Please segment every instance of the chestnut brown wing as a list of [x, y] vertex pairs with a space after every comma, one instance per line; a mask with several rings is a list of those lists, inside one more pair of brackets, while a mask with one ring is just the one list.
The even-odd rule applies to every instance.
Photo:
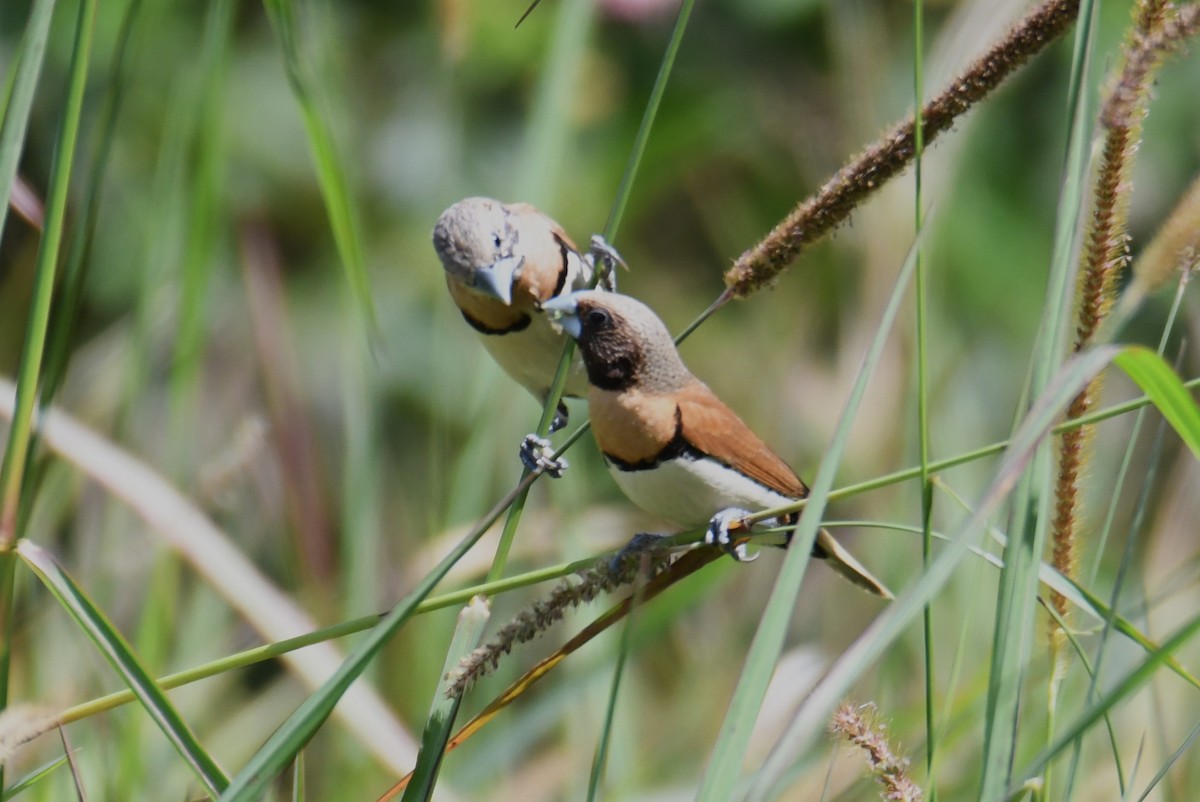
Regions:
[[682, 433], [688, 442], [699, 451], [737, 470], [771, 490], [791, 498], [807, 497], [808, 489], [791, 468], [776, 454], [730, 409], [703, 383], [696, 381], [678, 393], [677, 398]]

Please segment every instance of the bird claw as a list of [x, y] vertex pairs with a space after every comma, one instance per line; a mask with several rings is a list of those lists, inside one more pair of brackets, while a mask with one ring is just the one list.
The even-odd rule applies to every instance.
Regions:
[[748, 530], [749, 528], [742, 520], [751, 513], [749, 511], [737, 508], [728, 508], [714, 515], [709, 524], [705, 539], [706, 544], [716, 545], [738, 562], [750, 562], [758, 558], [758, 554], [750, 555], [745, 542], [734, 543], [731, 534], [731, 530]]
[[567, 461], [561, 457], [557, 458], [553, 457], [554, 451], [549, 440], [531, 433], [523, 439], [520, 449], [520, 457], [524, 466], [534, 473], [544, 473], [552, 478], [560, 478], [569, 466]]
[[629, 542], [616, 553], [609, 561], [609, 570], [613, 573], [619, 572], [622, 566], [629, 558], [657, 548], [665, 535], [653, 533], [636, 533]]
[[601, 289], [612, 292], [616, 292], [616, 266], [619, 265], [628, 271], [628, 266], [615, 248], [606, 241], [602, 235], [594, 234], [591, 239], [590, 247], [587, 257], [594, 269], [599, 271], [599, 279], [596, 285]]

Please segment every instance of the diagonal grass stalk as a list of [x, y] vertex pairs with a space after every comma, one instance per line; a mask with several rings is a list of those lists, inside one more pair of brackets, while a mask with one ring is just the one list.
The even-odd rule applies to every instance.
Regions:
[[[984, 722], [984, 741], [980, 799], [984, 802], [1000, 802], [1008, 787], [1018, 725], [1019, 702], [1024, 666], [1033, 638], [1033, 617], [1036, 592], [1036, 571], [1044, 546], [1054, 495], [1043, 489], [1051, 487], [1050, 443], [1040, 444], [1028, 471], [1021, 476], [1010, 505], [1010, 538], [999, 588], [994, 625], [988, 698]], [[1066, 118], [1069, 128], [1053, 250], [1039, 334], [1031, 364], [1030, 396], [1041, 397], [1065, 352], [1079, 225], [1082, 210], [1089, 140], [1090, 105], [1085, 93], [1093, 41], [1094, 3], [1084, 0], [1080, 6], [1068, 94]]]
[[[587, 29], [590, 25], [591, 7], [579, 0], [566, 3], [561, 15], [560, 28], [565, 29], [556, 41], [533, 120], [526, 168], [523, 172], [523, 181], [527, 186], [525, 197], [536, 197], [535, 188], [548, 182], [547, 168], [553, 164], [555, 151], [547, 142], [561, 142], [566, 115], [550, 113], [565, 104], [565, 86], [574, 78]], [[608, 242], [614, 240], [668, 79], [695, 0], [685, 0], [680, 10], [671, 40], [668, 44], [603, 235]], [[574, 356], [575, 344], [568, 338], [563, 350], [536, 429], [538, 437], [546, 438], [563, 394], [569, 369]], [[527, 489], [515, 497], [509, 509], [487, 580], [493, 583], [502, 577], [528, 494]], [[522, 473], [522, 482], [535, 480], [541, 474], [533, 474], [527, 466]], [[576, 441], [582, 427], [559, 449], [558, 456]], [[454, 720], [452, 710], [447, 719], [438, 726], [447, 733]], [[414, 772], [414, 784], [426, 784], [424, 773]], [[601, 736], [601, 753], [610, 734], [607, 724]], [[427, 758], [425, 767], [435, 772], [438, 763]], [[610, 707], [616, 701], [610, 697]], [[437, 755], [443, 747], [439, 743]]]
[[490, 605], [485, 596], [475, 596], [459, 613], [457, 625], [445, 661], [427, 720], [412, 781], [405, 791], [402, 802], [424, 802], [432, 798], [439, 771], [444, 757], [446, 744], [451, 735], [454, 721], [462, 700], [462, 694], [447, 694], [455, 667], [479, 645], [490, 616]]
[[[1099, 539], [1095, 546], [1096, 552], [1096, 563], [1092, 573], [1092, 584], [1099, 567], [1099, 559], [1103, 552], [1125, 484], [1125, 479], [1146, 415], [1146, 409], [1141, 409], [1136, 415], [1130, 431], [1129, 440], [1115, 482], [1116, 489], [1113, 493]], [[1089, 683], [1087, 697], [1089, 701], [1094, 699], [1108, 641], [1108, 637], [1118, 597], [1132, 557], [1132, 549], [1140, 526], [1133, 526], [1127, 536], [1127, 543], [1110, 598], [1109, 606], [1114, 612], [1106, 619], [1096, 657], [1096, 670]], [[1160, 358], [1164, 355], [1183, 296], [1187, 274], [1183, 273], [1163, 328], [1156, 351]], [[1073, 750], [1067, 770], [1063, 795], [1065, 802], [1072, 800], [1082, 751], [1082, 743], [1077, 743]], [[1138, 501], [1138, 517], [1142, 514], [1153, 483], [1148, 481], [1144, 485]], [[1156, 435], [1154, 452], [1158, 453], [1161, 446], [1163, 426]], [[1125, 789], [1119, 758], [1116, 762], [1119, 784]]]
[[182, 717], [147, 671], [119, 631], [71, 577], [62, 569], [48, 552], [24, 539], [17, 546], [18, 553], [69, 613], [142, 704], [144, 708], [209, 793], [218, 794], [228, 785], [228, 780], [212, 758], [200, 744]]
[[1125, 699], [1148, 683], [1166, 659], [1192, 640], [1200, 630], [1200, 615], [1192, 618], [1175, 632], [1159, 649], [1145, 658], [1119, 681], [1063, 728], [1054, 741], [1043, 748], [1022, 770], [1010, 785], [1009, 792], [1045, 769], [1053, 759], [1067, 749], [1092, 726]]
[[39, 782], [47, 778], [56, 770], [68, 764], [68, 757], [64, 755], [33, 770], [12, 785], [4, 789], [0, 796], [6, 800], [11, 800], [24, 791], [33, 787]]
[[[163, 677], [159, 681], [164, 688], [173, 688], [322, 642], [367, 630], [379, 620], [378, 615], [368, 615], [254, 648], [184, 671]], [[546, 567], [493, 582], [474, 585], [429, 599], [418, 606], [417, 613], [458, 605], [478, 594], [490, 596], [574, 573], [590, 566], [596, 558], [586, 558], [574, 562]], [[917, 478], [920, 470], [917, 466], [877, 478], [834, 490], [829, 493], [830, 500], [843, 499]], [[1073, 427], [1095, 423], [1145, 407], [1153, 402], [1147, 395], [1096, 412], [1084, 418], [1060, 424], [1051, 431], [1056, 434]], [[70, 722], [95, 714], [132, 700], [132, 696], [123, 691], [66, 709], [63, 714], [64, 721]], [[1010, 442], [1003, 441], [931, 464], [932, 473], [937, 473], [1003, 452]], [[73, 432], [70, 437], [50, 436], [46, 446], [57, 451], [67, 460], [77, 460], [69, 449], [78, 438]], [[110, 475], [122, 473], [114, 466], [85, 463], [81, 465], [83, 472]], [[1090, 596], [1085, 609], [1103, 609], [1098, 600]], [[1183, 384], [1186, 389], [1200, 388], [1200, 378]], [[48, 417], [51, 423], [61, 419], [62, 413], [53, 410]], [[11, 414], [11, 409], [0, 405], [0, 415]], [[1074, 599], [1074, 594], [1059, 586], [1059, 591]], [[139, 476], [130, 479], [144, 485], [145, 479]], [[787, 512], [803, 507], [789, 506]]]
[[448, 572], [476, 543], [519, 493], [526, 491], [532, 480], [532, 476], [527, 478], [499, 503], [377, 624], [355, 648], [332, 676], [314, 693], [310, 695], [231, 781], [230, 785], [221, 796], [221, 802], [249, 802], [260, 798], [273, 779], [308, 742], [329, 716], [337, 702], [353, 682], [367, 667], [400, 627], [415, 613], [417, 607]]
[[4, 231], [21, 153], [23, 148], [36, 87], [42, 70], [55, 0], [37, 0], [31, 6], [24, 34], [7, 77], [3, 102], [0, 106], [0, 237]]
[[868, 350], [864, 357], [830, 445], [822, 460], [788, 550], [752, 643], [702, 781], [697, 798], [701, 802], [720, 802], [731, 798], [743, 763], [753, 724], [759, 713], [771, 675], [782, 650], [785, 631], [795, 605], [835, 474], [868, 382], [881, 358], [886, 340], [915, 267], [919, 235], [901, 268]]
[[[992, 481], [975, 506], [971, 517], [954, 532], [950, 545], [937, 556], [915, 584], [903, 592], [834, 663], [801, 705], [790, 725], [754, 780], [749, 800], [768, 799], [791, 763], [805, 750], [820, 731], [827, 715], [860, 677], [905, 632], [908, 624], [950, 579], [961, 560], [970, 552], [971, 539], [1015, 489], [1035, 452], [1051, 433], [1053, 422], [1080, 389], [1109, 364], [1162, 362], [1153, 352], [1135, 347], [1102, 346], [1087, 350], [1069, 359], [1034, 404], [1017, 430]], [[1156, 403], [1163, 403], [1164, 415], [1185, 440], [1200, 434], [1200, 408], [1193, 402], [1187, 407], [1172, 408], [1168, 395], [1159, 396], [1154, 381], [1147, 381], [1142, 388], [1156, 394]], [[1155, 370], [1145, 367], [1133, 370], [1132, 377]], [[1036, 579], [1040, 558], [1033, 569]], [[1005, 548], [1006, 557], [1013, 552]]]
[[[603, 233], [605, 240], [611, 242], [615, 240], [650, 133], [673, 65], [696, 0], [684, 0], [650, 95]], [[538, 435], [545, 437], [560, 400], [575, 347], [573, 341], [567, 340], [537, 428]], [[516, 508], [506, 521], [488, 580], [493, 582], [501, 576], [520, 516]], [[588, 427], [586, 423], [570, 434], [553, 456], [560, 457], [585, 433]], [[677, 344], [713, 312], [720, 304], [714, 304], [676, 339]], [[518, 506], [523, 507], [524, 501], [522, 497]]]
[[168, 385], [170, 411], [168, 438], [176, 463], [172, 468], [178, 472], [186, 466], [201, 381], [207, 335], [208, 296], [223, 226], [225, 172], [223, 103], [227, 92], [227, 72], [234, 17], [234, 3], [230, 0], [215, 0], [207, 10], [196, 73], [198, 83], [194, 102], [187, 112], [187, 140], [193, 153], [182, 189], [187, 218], [181, 267], [178, 277], [178, 317]]
[[975, 512], [952, 535], [950, 545], [941, 551], [916, 582], [899, 595], [838, 658], [802, 703], [787, 730], [777, 743], [755, 778], [748, 799], [763, 800], [769, 799], [791, 764], [822, 730], [828, 714], [845, 695], [861, 675], [905, 632], [908, 625], [952, 577], [958, 565], [970, 552], [972, 540], [1012, 491], [1039, 444], [1043, 442], [1059, 412], [1089, 379], [1113, 359], [1115, 348], [1088, 352], [1071, 360], [1042, 397], [1038, 398], [1015, 435], [992, 481], [975, 506]]
[[333, 135], [332, 126], [318, 96], [316, 80], [305, 68], [300, 52], [293, 0], [264, 0], [264, 6], [278, 36], [288, 80], [300, 109], [319, 184], [343, 270], [370, 333], [374, 334], [378, 331], [377, 317], [362, 247], [357, 214], [349, 179]]
[[[617, 702], [632, 645], [634, 626], [638, 609], [642, 602], [647, 570], [639, 571], [634, 590], [629, 598], [625, 624], [622, 630], [602, 725], [596, 748], [593, 756], [586, 798], [587, 802], [595, 802], [599, 797], [607, 763], [609, 747], [614, 729]], [[648, 562], [643, 557], [643, 562], [648, 566]]]

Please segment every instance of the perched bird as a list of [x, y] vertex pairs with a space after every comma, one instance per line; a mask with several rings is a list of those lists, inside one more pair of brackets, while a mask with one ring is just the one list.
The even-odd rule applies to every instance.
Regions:
[[[747, 515], [791, 503], [808, 496], [808, 489], [789, 466], [755, 435], [746, 424], [685, 366], [664, 324], [649, 307], [626, 295], [580, 290], [542, 305], [578, 343], [589, 381], [588, 399], [592, 430], [615, 481], [632, 501], [645, 510], [686, 528], [708, 525], [707, 542], [721, 544], [738, 559], [746, 559], [744, 544], [731, 546], [730, 528]], [[822, 528], [812, 552], [859, 587], [889, 599], [892, 594], [886, 588]], [[799, 515], [793, 514], [776, 523], [794, 524]]]
[[[594, 238], [592, 252], [582, 254], [559, 225], [528, 203], [505, 204], [489, 198], [475, 197], [457, 202], [440, 215], [433, 232], [433, 244], [445, 270], [450, 295], [489, 353], [502, 369], [543, 403], [549, 393], [566, 340], [560, 330], [550, 324], [541, 310], [544, 303], [563, 294], [591, 286], [599, 262], [611, 287], [612, 265], [620, 259], [600, 238]], [[588, 380], [577, 354], [568, 374], [564, 395], [579, 398], [586, 394]], [[547, 442], [532, 435], [522, 444], [522, 459], [531, 467], [550, 450]], [[567, 424], [567, 408], [560, 402], [552, 432]]]

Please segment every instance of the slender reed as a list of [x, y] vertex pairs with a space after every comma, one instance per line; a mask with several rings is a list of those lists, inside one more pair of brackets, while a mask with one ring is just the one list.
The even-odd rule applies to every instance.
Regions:
[[[742, 254], [725, 275], [725, 282], [735, 297], [744, 298], [772, 282], [807, 247], [844, 222], [859, 204], [903, 170], [916, 158], [916, 122], [911, 118], [897, 125], [830, 178], [816, 193], [803, 201], [760, 242]], [[1030, 58], [1063, 35], [1079, 14], [1079, 0], [1050, 0], [1036, 7], [920, 111], [924, 147], [928, 145]]]
[[[1097, 340], [1097, 334], [1111, 310], [1119, 277], [1129, 265], [1128, 228], [1129, 183], [1154, 76], [1162, 59], [1200, 26], [1200, 6], [1193, 4], [1175, 13], [1165, 0], [1145, 0], [1135, 7], [1133, 23], [1124, 42], [1122, 62], [1100, 116], [1105, 132], [1094, 192], [1094, 207], [1081, 258], [1076, 332], [1072, 350], [1079, 352]], [[1081, 427], [1061, 435], [1052, 532], [1054, 566], [1065, 575], [1075, 577], [1081, 472], [1088, 460], [1091, 427]], [[1070, 421], [1082, 417], [1093, 408], [1102, 388], [1102, 374], [1076, 396], [1065, 415]], [[1060, 616], [1066, 617], [1069, 605], [1061, 594], [1052, 593], [1052, 603]], [[1056, 623], [1051, 620], [1051, 633], [1060, 631]]]

